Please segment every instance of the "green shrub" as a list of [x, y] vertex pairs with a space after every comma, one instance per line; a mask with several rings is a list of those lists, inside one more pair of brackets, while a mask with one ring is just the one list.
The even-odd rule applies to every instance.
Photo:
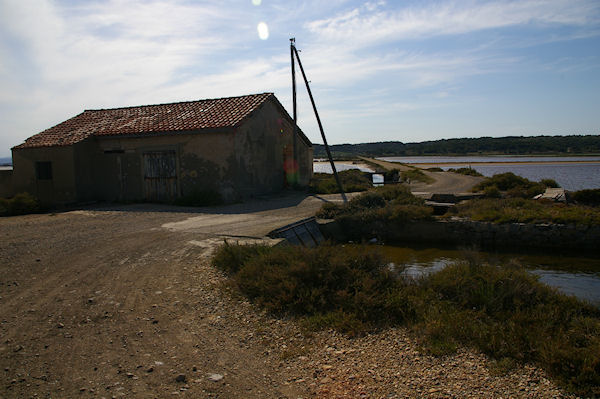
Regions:
[[378, 208], [385, 206], [387, 202], [383, 195], [373, 189], [351, 199], [348, 204], [348, 208], [355, 210], [361, 209]]
[[345, 212], [345, 208], [341, 205], [333, 203], [325, 203], [316, 213], [316, 217], [323, 219], [334, 219], [338, 216]]
[[502, 191], [506, 191], [515, 188], [524, 187], [528, 187], [532, 182], [525, 178], [518, 176], [511, 172], [505, 172], [507, 173], [497, 174], [491, 177], [486, 178], [485, 180], [478, 184], [474, 187], [474, 191], [481, 191], [489, 186], [495, 186]]
[[336, 220], [344, 234], [343, 240], [358, 240], [369, 239], [375, 236], [382, 240], [390, 240], [395, 236], [397, 229], [407, 222], [414, 220], [427, 220], [432, 219], [433, 209], [424, 205], [424, 200], [414, 196], [406, 186], [400, 185], [387, 185], [372, 189], [353, 198], [346, 205], [324, 204], [317, 213], [317, 217]]
[[472, 176], [476, 176], [479, 177], [484, 175], [470, 167], [464, 167], [462, 168], [456, 168], [458, 169], [451, 168], [447, 171], [452, 172], [460, 174]]
[[[372, 183], [370, 174], [361, 171], [357, 169], [349, 169], [338, 173], [341, 183], [345, 192], [355, 192], [366, 191], [372, 187]], [[309, 192], [317, 194], [324, 194], [339, 193], [339, 189], [333, 174], [321, 173], [315, 173], [308, 186]]]
[[484, 196], [488, 198], [499, 198], [502, 196], [500, 191], [496, 185], [489, 185], [491, 186], [486, 186], [483, 190]]
[[233, 251], [231, 245], [219, 250], [214, 265], [229, 272], [237, 270], [232, 276], [235, 284], [247, 297], [275, 314], [289, 314], [310, 317], [309, 324], [325, 326], [329, 323], [351, 326], [354, 333], [359, 333], [355, 330], [370, 327], [386, 322], [385, 305], [386, 292], [399, 283], [391, 273], [378, 253], [355, 247], [347, 247], [341, 252], [339, 248], [324, 245], [314, 249], [293, 246], [272, 248], [266, 247], [243, 247]]
[[216, 267], [230, 274], [236, 274], [240, 269], [249, 259], [254, 258], [268, 251], [268, 247], [260, 245], [242, 245], [236, 244], [232, 245], [225, 241], [223, 245], [219, 247], [219, 248], [212, 260], [212, 264]]
[[175, 205], [182, 206], [198, 207], [203, 206], [211, 206], [223, 204], [223, 199], [219, 192], [215, 190], [196, 190], [196, 191], [178, 198], [174, 201]]
[[392, 169], [394, 170], [385, 170], [387, 171], [383, 172], [384, 182], [398, 182], [399, 178], [399, 171], [396, 169]]
[[438, 167], [429, 167], [431, 168], [427, 168], [426, 170], [432, 172], [443, 172], [444, 170], [442, 168]]
[[501, 267], [477, 264], [460, 264], [447, 268], [425, 280], [424, 287], [438, 294], [439, 302], [429, 308], [429, 315], [438, 313], [434, 324], [423, 321], [418, 328], [423, 334], [428, 346], [433, 343], [435, 352], [442, 347], [451, 347], [457, 344], [474, 346], [496, 359], [512, 358], [520, 362], [537, 362], [566, 387], [579, 393], [587, 394], [600, 392], [600, 376], [597, 372], [600, 362], [600, 310], [558, 293], [554, 290], [538, 282], [536, 278], [518, 266]]
[[595, 206], [595, 207], [600, 205], [600, 189], [584, 189], [571, 193], [571, 198], [578, 203], [585, 205], [591, 206]]
[[0, 198], [0, 216], [7, 216], [20, 215], [40, 212], [41, 208], [37, 199], [37, 198], [26, 192], [17, 194], [13, 197], [8, 199]]
[[559, 187], [557, 183], [552, 179], [544, 179], [540, 182], [533, 182], [525, 178], [518, 176], [511, 172], [505, 172], [507, 173], [497, 174], [486, 179], [472, 188], [474, 192], [483, 191], [488, 196], [493, 197], [486, 193], [491, 192], [495, 195], [497, 191], [505, 192], [507, 197], [518, 198], [531, 198], [544, 192], [547, 187]]
[[382, 196], [386, 201], [390, 201], [395, 204], [414, 205], [420, 205], [424, 204], [424, 200], [413, 195], [408, 187], [401, 185], [386, 185], [388, 186], [378, 187], [374, 190], [377, 194]]
[[274, 314], [298, 316], [308, 329], [335, 328], [350, 335], [360, 334], [388, 326], [405, 325], [415, 331], [426, 349], [435, 354], [451, 353], [461, 345], [477, 348], [502, 364], [534, 362], [541, 366], [562, 385], [576, 394], [593, 396], [600, 393], [600, 309], [558, 293], [516, 264], [498, 266], [471, 261], [451, 265], [439, 272], [415, 280], [401, 277], [401, 265], [395, 272], [385, 265], [389, 263], [369, 246], [323, 246], [313, 249], [298, 247], [250, 247], [225, 245], [218, 250], [213, 264], [230, 273], [234, 285], [251, 300]]

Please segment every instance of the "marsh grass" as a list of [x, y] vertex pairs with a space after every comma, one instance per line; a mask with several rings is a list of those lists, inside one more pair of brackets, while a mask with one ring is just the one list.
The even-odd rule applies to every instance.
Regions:
[[376, 236], [383, 240], [394, 235], [397, 228], [401, 227], [403, 223], [413, 220], [428, 220], [433, 218], [433, 209], [424, 205], [425, 201], [413, 195], [407, 187], [400, 185], [386, 185], [388, 186], [377, 187], [359, 195], [350, 200], [348, 204], [342, 205], [327, 203], [317, 212], [317, 217], [327, 219], [335, 219], [340, 226], [344, 236], [340, 239], [360, 241], [365, 238]]
[[467, 217], [473, 220], [497, 223], [550, 223], [561, 224], [594, 225], [600, 224], [600, 208], [580, 205], [558, 203], [520, 198], [485, 198], [473, 200], [459, 204], [450, 210], [447, 216], [454, 216]]
[[559, 187], [556, 181], [549, 179], [544, 179], [539, 182], [534, 182], [510, 172], [506, 172], [485, 178], [486, 179], [473, 187], [472, 192], [483, 192], [489, 197], [499, 197], [501, 191], [505, 197], [514, 198], [532, 198], [537, 195], [543, 193], [547, 187], [555, 188]]
[[534, 362], [544, 368], [563, 386], [575, 393], [583, 395], [600, 395], [600, 310], [539, 283], [535, 277], [516, 264], [497, 266], [472, 260], [449, 266], [439, 272], [415, 280], [400, 276], [402, 268], [391, 270], [382, 256], [369, 247], [355, 246], [342, 247], [326, 245], [318, 248], [242, 246], [226, 244], [218, 250], [212, 264], [228, 273], [235, 287], [252, 301], [273, 314], [297, 317], [306, 328], [313, 330], [333, 328], [351, 335], [358, 335], [388, 327], [402, 325], [413, 330], [426, 350], [439, 355], [450, 353], [462, 346], [477, 348], [497, 361], [500, 369], [505, 369], [516, 363]]

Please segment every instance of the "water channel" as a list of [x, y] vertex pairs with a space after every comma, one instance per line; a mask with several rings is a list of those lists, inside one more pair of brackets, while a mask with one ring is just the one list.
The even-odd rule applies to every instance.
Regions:
[[[532, 254], [494, 253], [456, 249], [401, 247], [384, 245], [378, 247], [388, 259], [396, 264], [406, 266], [404, 273], [410, 276], [416, 276], [438, 271], [450, 264], [462, 261], [471, 256], [496, 264], [505, 264], [512, 261], [517, 261], [533, 274], [539, 276], [540, 281], [565, 293], [600, 306], [600, 259], [597, 255], [565, 254]], [[464, 165], [453, 164], [452, 167], [471, 166], [488, 176], [509, 171], [534, 180], [548, 177], [556, 179], [563, 187], [574, 190], [600, 187], [600, 157], [594, 157], [459, 157], [405, 157], [386, 160], [415, 164], [426, 163], [464, 162]], [[336, 162], [337, 170], [356, 169], [372, 171], [364, 165], [347, 162]], [[332, 173], [329, 164], [322, 162], [315, 162], [314, 172]], [[477, 162], [491, 162], [486, 165], [473, 165]], [[558, 164], [536, 164], [550, 161]]]
[[586, 256], [570, 254], [569, 255], [532, 253], [527, 254], [513, 253], [495, 253], [466, 249], [419, 247], [405, 247], [382, 245], [375, 247], [390, 261], [397, 265], [405, 265], [404, 275], [413, 277], [436, 272], [451, 264], [473, 258], [486, 262], [500, 265], [515, 262], [523, 266], [530, 272], [538, 276], [541, 282], [553, 287], [566, 294], [575, 296], [600, 307], [600, 259], [591, 255]]

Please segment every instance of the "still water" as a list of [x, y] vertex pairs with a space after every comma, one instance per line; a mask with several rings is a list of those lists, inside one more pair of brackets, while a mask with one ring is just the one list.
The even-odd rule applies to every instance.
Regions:
[[[405, 274], [415, 276], [438, 271], [450, 264], [464, 260], [466, 256], [476, 256], [484, 260], [500, 264], [515, 260], [532, 273], [538, 276], [541, 282], [556, 288], [562, 292], [600, 306], [600, 259], [582, 256], [550, 255], [497, 254], [450, 249], [428, 248], [412, 248], [388, 246], [379, 247], [390, 260], [399, 265], [406, 265]], [[470, 166], [487, 176], [509, 171], [535, 181], [545, 178], [555, 179], [563, 188], [570, 190], [578, 190], [588, 188], [600, 188], [600, 157], [399, 157], [382, 159], [406, 163], [445, 163], [465, 162], [442, 168]], [[341, 170], [351, 169], [372, 170], [348, 162], [336, 163], [336, 169]], [[330, 165], [326, 163], [314, 163], [314, 172], [332, 173]], [[540, 164], [535, 162], [564, 162], [581, 161], [587, 162], [545, 164]], [[486, 165], [470, 164], [476, 162], [486, 162]], [[382, 180], [382, 176], [374, 175], [374, 181], [376, 177]]]
[[[336, 169], [338, 172], [346, 170], [355, 169], [360, 170], [364, 172], [374, 172], [373, 169], [364, 164], [355, 164], [351, 162], [334, 162]], [[329, 174], [333, 173], [331, 166], [329, 162], [315, 161], [313, 164], [313, 171], [316, 173], [329, 173]]]
[[390, 260], [396, 264], [406, 266], [404, 274], [410, 276], [416, 276], [436, 272], [453, 263], [463, 261], [467, 258], [471, 257], [496, 264], [505, 264], [512, 261], [516, 261], [532, 273], [538, 276], [541, 282], [553, 287], [566, 294], [575, 296], [600, 307], [600, 259], [582, 256], [563, 256], [559, 255], [494, 253], [467, 250], [429, 248], [414, 248], [390, 246], [385, 245], [377, 247]]
[[[386, 157], [381, 159], [393, 162], [399, 162], [411, 164], [439, 164], [442, 169], [446, 170], [450, 168], [471, 167], [487, 177], [502, 173], [511, 172], [536, 182], [546, 178], [554, 179], [562, 187], [571, 191], [600, 188], [600, 156], [566, 157], [536, 157], [514, 156], [464, 157], [423, 156], [421, 157]], [[452, 165], [443, 165], [448, 163]]]

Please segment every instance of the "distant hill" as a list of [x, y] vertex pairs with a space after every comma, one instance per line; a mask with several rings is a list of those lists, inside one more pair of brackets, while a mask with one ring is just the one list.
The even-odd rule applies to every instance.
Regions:
[[[484, 155], [503, 154], [512, 155], [567, 154], [571, 155], [584, 154], [600, 154], [600, 135], [572, 135], [570, 136], [515, 136], [496, 138], [489, 137], [448, 139], [415, 143], [403, 143], [398, 141], [352, 144], [346, 144], [330, 145], [333, 157], [338, 158], [361, 156], [414, 156], [437, 155]], [[314, 158], [326, 158], [324, 146], [320, 144], [314, 144]]]
[[3, 165], [12, 165], [12, 157], [0, 157], [0, 166]]

